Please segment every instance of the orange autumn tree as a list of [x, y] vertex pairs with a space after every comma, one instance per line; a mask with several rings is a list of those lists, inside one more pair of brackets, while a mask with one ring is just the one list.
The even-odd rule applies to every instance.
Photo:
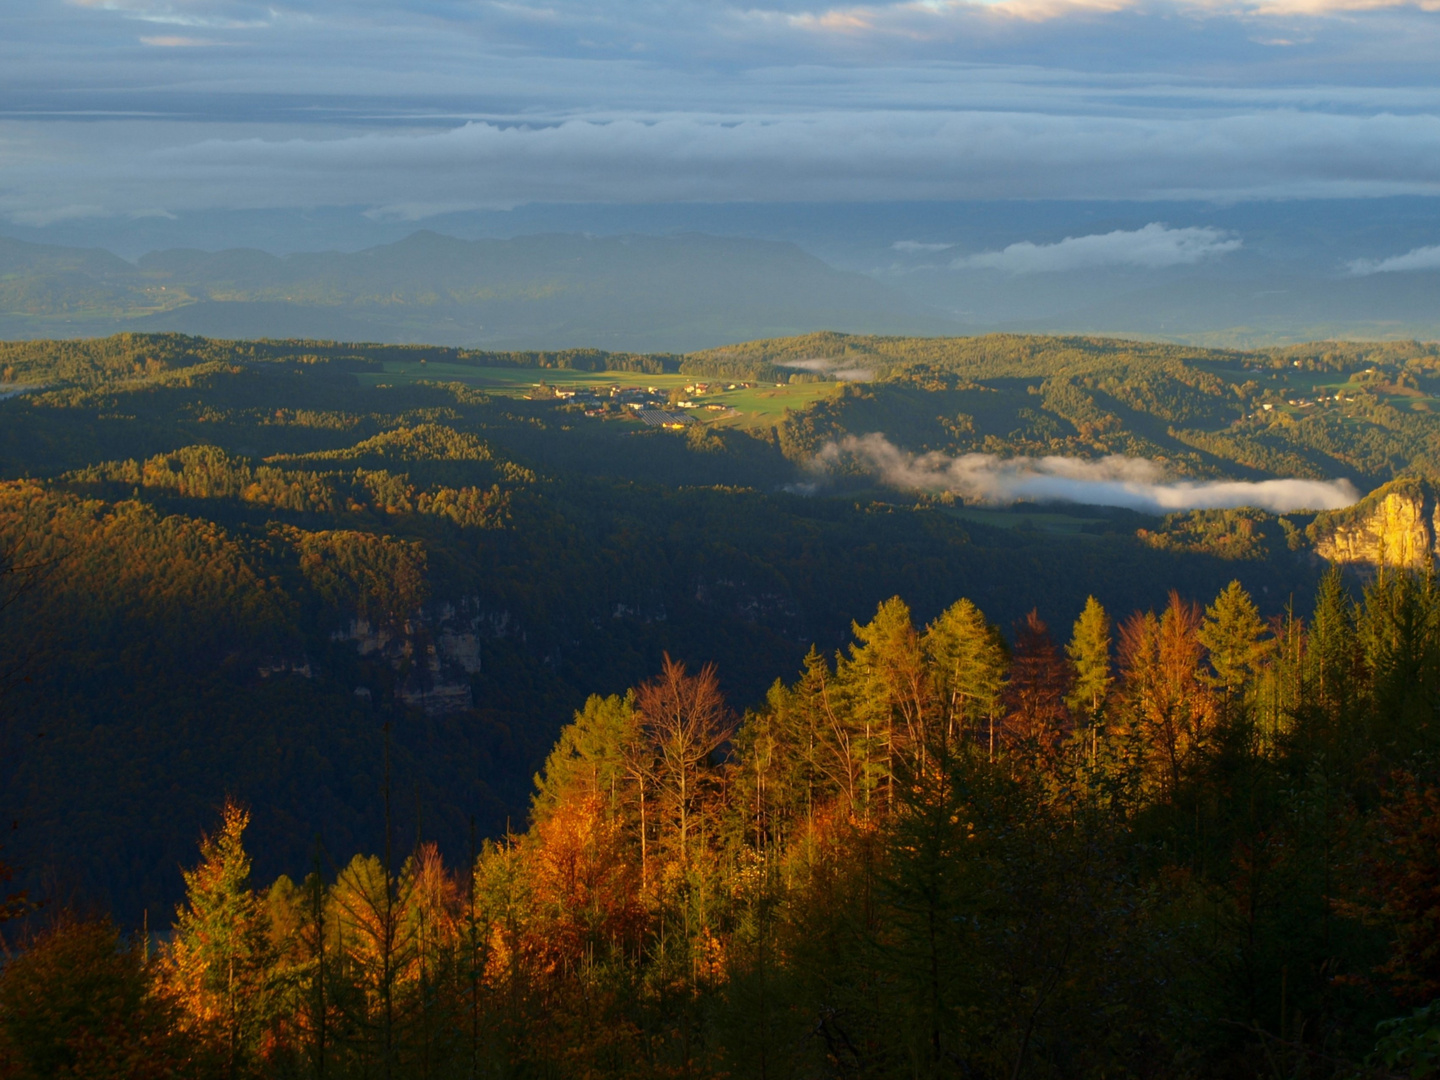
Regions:
[[1005, 740], [1009, 746], [1048, 757], [1055, 753], [1070, 724], [1066, 701], [1072, 681], [1059, 649], [1049, 634], [1047, 626], [1034, 609], [1017, 623], [1014, 654], [1005, 698], [1008, 710], [1004, 727]]
[[1119, 648], [1122, 679], [1120, 695], [1126, 716], [1128, 749], [1140, 773], [1142, 787], [1172, 801], [1183, 781], [1211, 744], [1216, 718], [1215, 703], [1202, 666], [1206, 651], [1200, 640], [1201, 614], [1198, 606], [1185, 602], [1172, 590], [1169, 605], [1158, 619], [1153, 611], [1135, 614], [1121, 626]]
[[654, 772], [653, 763], [643, 764], [641, 719], [630, 696], [591, 697], [563, 732], [536, 783], [532, 827], [524, 852], [534, 888], [533, 899], [543, 930], [546, 970], [574, 963], [580, 956], [634, 948], [646, 918], [640, 893], [642, 867], [633, 856], [640, 845], [640, 801], [645, 795], [644, 781]]
[[270, 939], [270, 916], [250, 885], [251, 863], [242, 843], [250, 812], [228, 799], [223, 808], [220, 832], [202, 839], [200, 865], [183, 874], [188, 898], [177, 910], [174, 938], [163, 960], [164, 981], [182, 1008], [191, 1031], [218, 1038], [228, 1077], [247, 1075], [260, 1067], [261, 1049], [274, 1002], [272, 981], [277, 957]]
[[732, 734], [732, 724], [713, 663], [705, 665], [697, 675], [688, 675], [684, 664], [671, 659], [665, 653], [660, 675], [637, 689], [635, 700], [644, 735], [642, 752], [655, 794], [657, 837], [664, 856], [683, 870], [693, 860], [698, 837], [706, 827], [720, 790], [715, 755]]

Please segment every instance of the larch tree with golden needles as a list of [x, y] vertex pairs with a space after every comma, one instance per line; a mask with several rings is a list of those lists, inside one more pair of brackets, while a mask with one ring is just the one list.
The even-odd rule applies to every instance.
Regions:
[[1182, 600], [1178, 593], [1171, 591], [1170, 601], [1157, 626], [1156, 653], [1159, 694], [1148, 718], [1151, 751], [1160, 762], [1164, 788], [1172, 799], [1189, 768], [1208, 747], [1214, 726], [1214, 703], [1202, 673], [1204, 648], [1199, 638], [1201, 615], [1197, 605]]
[[988, 722], [992, 726], [1000, 705], [1007, 664], [1006, 650], [999, 632], [969, 599], [961, 599], [949, 607], [926, 628], [922, 643], [942, 712], [946, 739], [951, 740], [966, 732], [976, 733]]
[[1073, 713], [1084, 720], [1088, 755], [1091, 765], [1095, 765], [1099, 733], [1105, 705], [1112, 682], [1110, 618], [1095, 596], [1090, 596], [1074, 625], [1071, 639], [1066, 648], [1066, 654], [1073, 672], [1073, 679], [1066, 703]]
[[220, 832], [201, 841], [201, 864], [183, 874], [188, 898], [177, 910], [174, 938], [165, 960], [166, 980], [196, 1033], [214, 1033], [219, 1039], [228, 1077], [245, 1075], [257, 1066], [263, 1033], [270, 1019], [275, 952], [270, 937], [269, 915], [250, 885], [251, 861], [243, 846], [243, 834], [249, 822], [249, 812], [231, 800], [223, 806]]
[[381, 1075], [392, 1076], [400, 1058], [403, 1037], [408, 1034], [416, 1001], [417, 925], [407, 917], [415, 885], [413, 860], [398, 876], [391, 874], [379, 857], [356, 855], [340, 874], [332, 891], [338, 932], [342, 943], [341, 958], [357, 993], [348, 1019], [367, 1060], [378, 1065]]
[[1068, 725], [1068, 715], [1065, 702], [1070, 686], [1069, 672], [1037, 611], [1033, 610], [1017, 626], [1016, 641], [1009, 682], [1006, 692], [1007, 713], [1004, 731], [1007, 744], [1014, 748], [1025, 748], [1044, 757], [1053, 755]]
[[665, 655], [660, 675], [637, 690], [635, 703], [644, 725], [653, 757], [658, 809], [671, 836], [667, 845], [682, 867], [692, 858], [692, 844], [697, 828], [703, 826], [713, 793], [713, 756], [731, 735], [731, 721], [714, 666], [706, 664], [696, 676], [687, 675], [685, 665]]
[[868, 759], [865, 792], [872, 793], [883, 784], [887, 811], [893, 804], [893, 778], [896, 768], [906, 756], [923, 754], [934, 694], [919, 635], [912, 622], [910, 609], [898, 596], [882, 602], [869, 624], [852, 624], [856, 640], [836, 673], [844, 687], [851, 711], [863, 726]]

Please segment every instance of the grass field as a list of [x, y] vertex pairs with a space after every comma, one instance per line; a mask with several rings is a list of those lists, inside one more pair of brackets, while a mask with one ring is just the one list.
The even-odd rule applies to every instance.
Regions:
[[[589, 372], [554, 369], [520, 368], [492, 368], [437, 362], [386, 362], [383, 373], [364, 373], [357, 376], [363, 385], [382, 387], [423, 381], [458, 382], [501, 396], [525, 397], [542, 381], [555, 388], [608, 387], [656, 387], [663, 391], [694, 385], [698, 377], [691, 375], [620, 372]], [[799, 409], [834, 392], [840, 384], [832, 381], [779, 386], [761, 385], [747, 389], [721, 390], [692, 398], [700, 405], [723, 404], [739, 412], [723, 414], [701, 408], [693, 411], [696, 420], [727, 426], [749, 426], [760, 423], [771, 424], [777, 421], [787, 408]], [[725, 380], [704, 380], [715, 386], [727, 385]]]
[[1338, 393], [1342, 398], [1358, 396], [1368, 387], [1380, 400], [1397, 409], [1421, 412], [1440, 412], [1440, 400], [1416, 389], [1402, 388], [1335, 373], [1306, 371], [1299, 369], [1283, 369], [1260, 372], [1233, 365], [1206, 364], [1206, 369], [1240, 383], [1253, 379], [1263, 389], [1279, 392], [1288, 398], [1316, 401], [1315, 405], [1296, 408], [1283, 403], [1278, 408], [1297, 417], [1316, 408], [1338, 408], [1347, 403], [1334, 401], [1333, 396]]

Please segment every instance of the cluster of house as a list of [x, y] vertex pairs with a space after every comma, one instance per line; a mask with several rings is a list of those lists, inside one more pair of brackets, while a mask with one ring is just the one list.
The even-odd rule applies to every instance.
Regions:
[[589, 387], [585, 386], [570, 388], [555, 387], [554, 398], [576, 404], [595, 406], [608, 403], [635, 408], [641, 408], [653, 404], [665, 404], [666, 395], [659, 387], [625, 387], [613, 385], [609, 387]]
[[[635, 417], [649, 426], [677, 429], [693, 422], [693, 418], [680, 410], [704, 409], [723, 412], [731, 408], [721, 403], [684, 400], [670, 403], [668, 391], [656, 386], [622, 386], [617, 384], [606, 387], [583, 386], [546, 388], [546, 395], [567, 403], [584, 406], [587, 415], [600, 416], [616, 407], [634, 412]], [[697, 382], [683, 387], [685, 394], [700, 396], [718, 393], [724, 390], [751, 389], [755, 384], [746, 382], [724, 384]]]

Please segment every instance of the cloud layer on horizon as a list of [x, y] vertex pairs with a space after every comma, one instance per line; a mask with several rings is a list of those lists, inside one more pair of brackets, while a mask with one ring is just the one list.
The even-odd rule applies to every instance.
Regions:
[[[533, 201], [825, 201], [996, 198], [1238, 199], [1440, 193], [1440, 0], [956, 0], [834, 5], [798, 0], [692, 5], [669, 0], [544, 0], [11, 0], [0, 23], [0, 215], [27, 222], [184, 210], [359, 205], [400, 218]], [[1162, 234], [1152, 237], [1086, 237], [983, 254], [1006, 268], [1076, 258], [1080, 265], [1157, 265], [1144, 259], [1216, 255], [1229, 239]], [[1148, 255], [1101, 254], [1152, 240]]]
[[936, 452], [918, 455], [906, 452], [878, 433], [827, 444], [815, 458], [815, 469], [823, 474], [846, 465], [857, 465], [891, 487], [924, 492], [949, 492], [971, 501], [1001, 505], [1019, 502], [1057, 502], [1120, 507], [1152, 513], [1251, 506], [1277, 513], [1341, 508], [1355, 503], [1361, 495], [1348, 480], [1279, 479], [1255, 482], [1218, 480], [1177, 480], [1167, 477], [1162, 467], [1149, 460], [1112, 455], [1094, 461], [1065, 456], [1004, 458], [980, 453], [952, 457]]
[[[456, 209], [505, 207], [527, 202], [843, 201], [1013, 198], [1226, 199], [1440, 193], [1440, 116], [1355, 116], [1289, 112], [1164, 121], [1125, 117], [1060, 117], [1034, 113], [830, 112], [741, 118], [683, 115], [570, 119], [546, 125], [472, 122], [442, 130], [392, 130], [325, 137], [234, 137], [233, 130], [172, 144], [173, 124], [70, 121], [63, 134], [92, 136], [55, 153], [11, 154], [0, 193], [0, 213], [35, 224], [87, 214], [365, 204], [380, 214], [415, 219]], [[1018, 272], [1110, 265], [1159, 266], [1189, 263], [1233, 250], [1241, 243], [1212, 229], [1151, 227], [1044, 244], [1023, 242], [960, 262]], [[13, 120], [0, 126], [0, 151], [21, 133]], [[1117, 173], [1116, 157], [1133, 162]]]

